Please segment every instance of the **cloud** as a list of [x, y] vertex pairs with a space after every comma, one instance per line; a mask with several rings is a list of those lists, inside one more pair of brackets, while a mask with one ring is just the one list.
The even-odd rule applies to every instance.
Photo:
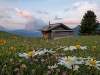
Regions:
[[6, 15], [0, 15], [0, 19], [7, 18], [11, 18], [11, 16], [4, 14]]
[[94, 4], [87, 2], [78, 2], [74, 4], [73, 5], [77, 7], [78, 11], [82, 13], [83, 15], [86, 11], [91, 10], [95, 12], [100, 12], [100, 5], [96, 4]]
[[[35, 21], [38, 22], [36, 21], [40, 22], [38, 23], [43, 22], [43, 20], [35, 18], [32, 14], [31, 16], [31, 13], [26, 10], [22, 11], [18, 8], [9, 7], [8, 10], [10, 10], [14, 11], [17, 15], [18, 16], [23, 18], [27, 20], [27, 22], [31, 22]], [[40, 11], [39, 10], [39, 12], [40, 12]], [[46, 13], [46, 12], [45, 11], [45, 13]]]
[[78, 20], [62, 20], [63, 23], [70, 24], [79, 24], [81, 22]]
[[72, 19], [68, 19], [60, 21], [71, 28], [73, 28], [77, 26], [78, 25], [80, 25], [80, 20]]
[[68, 6], [67, 5], [64, 11], [65, 12], [70, 10], [70, 7]]
[[38, 14], [44, 14], [48, 15], [49, 13], [45, 11], [34, 9], [33, 8], [34, 12], [36, 12]]
[[71, 9], [73, 10], [77, 10], [79, 8], [77, 7], [76, 6]]
[[42, 11], [34, 9], [35, 12], [39, 14], [42, 14]]
[[4, 22], [0, 22], [0, 25], [7, 28], [14, 29], [23, 29], [25, 27], [25, 23], [13, 23], [7, 22], [9, 23], [6, 22], [5, 24], [5, 20]]
[[49, 13], [45, 11], [43, 11], [43, 13], [48, 15]]
[[26, 11], [22, 11], [24, 12], [17, 12], [17, 15], [26, 19], [28, 20], [26, 21], [32, 21], [33, 19], [32, 15], [28, 12]]
[[70, 10], [70, 8], [67, 8], [64, 10], [65, 12]]
[[[18, 8], [9, 7], [5, 9], [7, 10], [5, 11], [9, 11], [14, 13], [18, 16], [15, 17], [20, 17], [26, 20], [27, 21], [27, 25], [28, 24], [32, 23], [33, 27], [35, 27], [39, 28], [47, 24], [43, 21], [43, 20], [39, 18], [35, 18], [31, 13], [26, 10], [22, 11]], [[25, 25], [26, 22], [23, 23], [21, 27], [20, 24], [21, 26], [21, 23], [15, 23], [12, 21], [10, 22], [8, 21], [9, 24], [8, 25], [13, 28], [15, 27], [11, 25], [16, 25], [14, 26], [18, 28], [19, 25], [19, 27], [23, 28], [22, 27], [25, 28], [26, 23]], [[2, 24], [6, 25], [6, 23], [4, 21]], [[48, 13], [44, 11], [43, 11], [46, 15]], [[18, 26], [16, 26], [17, 24]], [[13, 19], [14, 19], [14, 18], [13, 17]], [[5, 19], [5, 21], [6, 21], [6, 20]], [[24, 25], [23, 26], [23, 24], [24, 24]]]
[[98, 4], [92, 3], [85, 1], [87, 2], [84, 2], [80, 1], [82, 2], [78, 2], [74, 4], [73, 3], [73, 7], [77, 7], [77, 9], [76, 9], [78, 13], [79, 13], [81, 17], [89, 10], [93, 11], [97, 17], [97, 18], [99, 21], [100, 23], [100, 5]]
[[6, 13], [6, 9], [4, 7], [0, 7], [0, 19], [9, 18], [11, 18], [11, 16]]
[[11, 7], [7, 7], [9, 8], [6, 10], [11, 11], [12, 11], [16, 13], [17, 15], [18, 16], [23, 18], [27, 20], [28, 21], [33, 21], [33, 16], [27, 11], [26, 10], [22, 11], [20, 9]]
[[56, 14], [55, 16], [55, 20], [62, 20], [64, 18], [59, 18]]
[[0, 15], [4, 13], [5, 12], [5, 8], [4, 7], [0, 7]]
[[[82, 5], [84, 2], [80, 1], [82, 2], [78, 2], [72, 5], [77, 6]], [[85, 3], [86, 3], [87, 2], [85, 2]]]

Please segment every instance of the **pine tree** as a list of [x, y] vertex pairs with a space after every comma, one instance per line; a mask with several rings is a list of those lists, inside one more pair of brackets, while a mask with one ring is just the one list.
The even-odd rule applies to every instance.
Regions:
[[79, 33], [79, 35], [95, 35], [97, 31], [98, 25], [99, 27], [99, 22], [97, 21], [97, 17], [93, 11], [87, 11], [83, 17], [82, 21], [81, 22]]

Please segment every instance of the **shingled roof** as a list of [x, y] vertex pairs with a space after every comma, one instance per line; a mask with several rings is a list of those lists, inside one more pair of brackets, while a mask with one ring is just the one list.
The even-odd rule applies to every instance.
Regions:
[[39, 31], [49, 31], [59, 26], [64, 26], [62, 27], [66, 28], [66, 30], [71, 30], [72, 32], [72, 29], [71, 29], [65, 25], [61, 23], [56, 23], [52, 24], [45, 26], [44, 27], [39, 29]]

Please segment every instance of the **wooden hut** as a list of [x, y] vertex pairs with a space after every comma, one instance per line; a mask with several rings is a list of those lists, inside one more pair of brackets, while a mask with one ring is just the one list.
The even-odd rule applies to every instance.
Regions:
[[39, 29], [41, 31], [42, 35], [42, 37], [47, 38], [62, 38], [66, 37], [73, 36], [73, 30], [71, 29], [67, 26], [61, 23], [50, 24], [50, 22], [48, 26], [44, 26], [43, 28]]

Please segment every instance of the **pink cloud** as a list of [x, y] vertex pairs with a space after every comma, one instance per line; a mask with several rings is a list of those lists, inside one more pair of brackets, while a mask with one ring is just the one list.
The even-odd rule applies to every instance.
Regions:
[[79, 24], [81, 22], [78, 20], [62, 20], [63, 23], [70, 24]]
[[7, 28], [16, 29], [23, 29], [25, 27], [25, 23], [10, 23], [9, 21], [7, 22], [3, 21], [5, 22], [1, 22], [0, 20], [0, 25]]
[[5, 12], [5, 8], [4, 7], [0, 7], [0, 15], [4, 13]]
[[14, 8], [15, 11], [17, 15], [24, 18], [28, 21], [33, 21], [33, 18], [31, 14], [27, 11], [26, 10], [22, 12], [22, 10], [21, 12], [18, 8]]
[[[28, 23], [32, 22], [33, 24], [37, 25], [39, 27], [43, 26], [43, 25], [46, 25], [45, 22], [42, 19], [38, 19], [33, 16], [32, 16], [30, 12], [28, 12], [27, 10], [22, 11], [19, 8], [8, 7], [8, 8], [0, 7], [0, 12], [1, 12], [0, 18], [5, 18], [6, 19], [0, 20], [0, 24], [3, 25], [4, 27], [8, 27], [9, 28], [10, 27], [10, 28], [21, 29], [25, 28], [25, 25], [26, 25], [25, 23], [27, 22]], [[12, 13], [15, 13], [18, 16], [12, 17], [12, 19], [9, 19], [7, 20], [7, 18], [11, 18], [10, 16], [8, 15], [9, 13], [8, 12], [12, 12]], [[24, 23], [23, 23], [20, 21], [21, 23], [19, 23], [17, 21], [13, 21], [19, 19], [20, 17], [23, 18], [23, 20], [25, 20], [26, 19], [26, 22], [24, 21]], [[17, 19], [15, 19], [15, 17], [17, 18]], [[8, 11], [6, 12], [6, 11]], [[6, 20], [7, 20], [7, 21]]]
[[7, 9], [8, 11], [12, 11], [16, 13], [17, 15], [17, 16], [21, 17], [25, 19], [29, 22], [29, 21], [33, 21], [33, 16], [29, 13], [31, 12], [25, 11], [27, 10], [22, 11], [18, 8], [8, 7]]
[[63, 23], [71, 28], [73, 28], [77, 26], [78, 25], [80, 25], [80, 20], [75, 20], [71, 19], [73, 20], [62, 20], [61, 23]]
[[32, 17], [30, 13], [26, 11], [22, 11], [24, 12], [17, 12], [17, 15], [22, 17], [28, 20], [29, 21], [33, 20], [32, 19]]
[[[20, 12], [21, 11], [17, 8], [14, 8], [16, 12]], [[12, 7], [9, 8], [14, 9]]]

